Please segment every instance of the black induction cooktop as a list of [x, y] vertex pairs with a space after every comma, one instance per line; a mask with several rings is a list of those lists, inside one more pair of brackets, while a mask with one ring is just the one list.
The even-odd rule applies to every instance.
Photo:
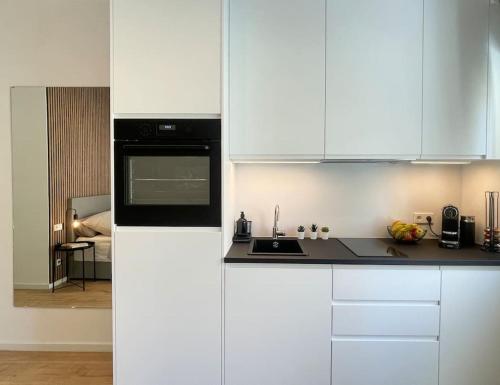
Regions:
[[407, 251], [409, 250], [402, 251], [395, 242], [393, 245], [387, 243], [387, 241], [381, 239], [359, 238], [351, 238], [347, 239], [340, 239], [341, 242], [351, 251], [360, 258], [379, 258], [383, 257], [392, 258], [409, 258]]

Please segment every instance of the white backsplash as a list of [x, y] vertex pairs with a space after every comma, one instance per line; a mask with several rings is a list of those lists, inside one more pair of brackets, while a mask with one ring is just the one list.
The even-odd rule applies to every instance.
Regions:
[[485, 225], [485, 212], [484, 195], [485, 191], [500, 191], [500, 161], [488, 161], [475, 163], [463, 167], [462, 210], [463, 214], [476, 216], [476, 241], [482, 242], [483, 237], [482, 233]]
[[308, 226], [314, 222], [320, 226], [327, 225], [332, 229], [334, 237], [387, 237], [386, 226], [396, 219], [411, 222], [415, 211], [433, 212], [436, 217], [435, 231], [440, 231], [440, 213], [443, 206], [449, 203], [460, 206], [462, 193], [462, 167], [454, 165], [422, 165], [378, 163], [374, 164], [235, 164], [235, 213], [244, 210], [249, 220], [253, 220], [253, 236], [270, 236], [272, 229], [275, 203], [280, 203], [281, 213], [280, 227], [289, 235], [296, 236], [296, 227], [301, 224]]

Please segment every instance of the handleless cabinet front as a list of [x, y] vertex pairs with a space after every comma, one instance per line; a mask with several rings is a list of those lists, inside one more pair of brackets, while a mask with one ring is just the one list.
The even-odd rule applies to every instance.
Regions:
[[114, 113], [220, 114], [221, 32], [221, 0], [167, 0], [112, 0], [112, 84]]
[[226, 265], [225, 279], [225, 381], [226, 385], [330, 385], [331, 361], [331, 297], [332, 281], [331, 266], [307, 265], [236, 265]]
[[438, 380], [440, 319], [441, 273], [438, 267], [364, 266], [342, 267], [334, 266], [333, 273], [332, 350], [332, 385], [438, 385]]
[[500, 1], [491, 1], [490, 5], [489, 34], [489, 48], [488, 79], [488, 122], [487, 127], [488, 137], [487, 141], [488, 145], [488, 158], [493, 159], [500, 159]]
[[441, 313], [440, 370], [439, 385], [500, 385], [500, 368], [499, 364], [500, 350], [500, 269], [495, 267], [480, 268], [468, 267], [448, 267], [443, 269]]
[[324, 154], [325, 49], [325, 0], [298, 0], [291, 2], [287, 0], [229, 0], [229, 91], [230, 153], [232, 159], [322, 159]]
[[222, 297], [221, 232], [200, 229], [186, 230], [167, 228], [143, 228], [121, 227], [115, 232], [113, 265], [114, 271], [114, 352], [115, 356], [114, 379], [116, 385], [157, 385], [161, 384], [184, 385], [221, 385]]
[[487, 86], [488, 52], [488, 17], [490, 0], [426, 0], [424, 16], [423, 95], [423, 137], [422, 156], [426, 158], [441, 157], [455, 158], [484, 156], [486, 152]]
[[325, 146], [326, 158], [394, 158], [417, 157], [421, 150], [422, 82], [422, 44], [423, 0], [327, 0], [326, 79], [326, 141]]

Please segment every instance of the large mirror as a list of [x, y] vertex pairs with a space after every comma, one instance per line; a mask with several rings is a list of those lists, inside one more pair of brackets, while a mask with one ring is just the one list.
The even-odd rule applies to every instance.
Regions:
[[111, 258], [110, 137], [109, 88], [73, 87], [12, 87], [11, 93], [13, 204], [14, 305], [21, 307], [42, 307], [71, 308], [88, 307], [111, 308], [111, 281], [112, 277]]

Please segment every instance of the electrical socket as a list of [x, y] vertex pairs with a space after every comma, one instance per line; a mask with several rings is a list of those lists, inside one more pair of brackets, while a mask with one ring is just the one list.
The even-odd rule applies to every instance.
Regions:
[[429, 215], [432, 219], [430, 224], [434, 224], [434, 213], [428, 212], [414, 212], [413, 217], [413, 223], [420, 224], [428, 224], [427, 219], [426, 219]]
[[59, 258], [57, 259], [56, 260], [56, 266], [61, 266], [62, 262], [63, 261]]
[[54, 225], [54, 230], [55, 232], [60, 231], [64, 230], [63, 229], [63, 224], [61, 223], [57, 224]]

